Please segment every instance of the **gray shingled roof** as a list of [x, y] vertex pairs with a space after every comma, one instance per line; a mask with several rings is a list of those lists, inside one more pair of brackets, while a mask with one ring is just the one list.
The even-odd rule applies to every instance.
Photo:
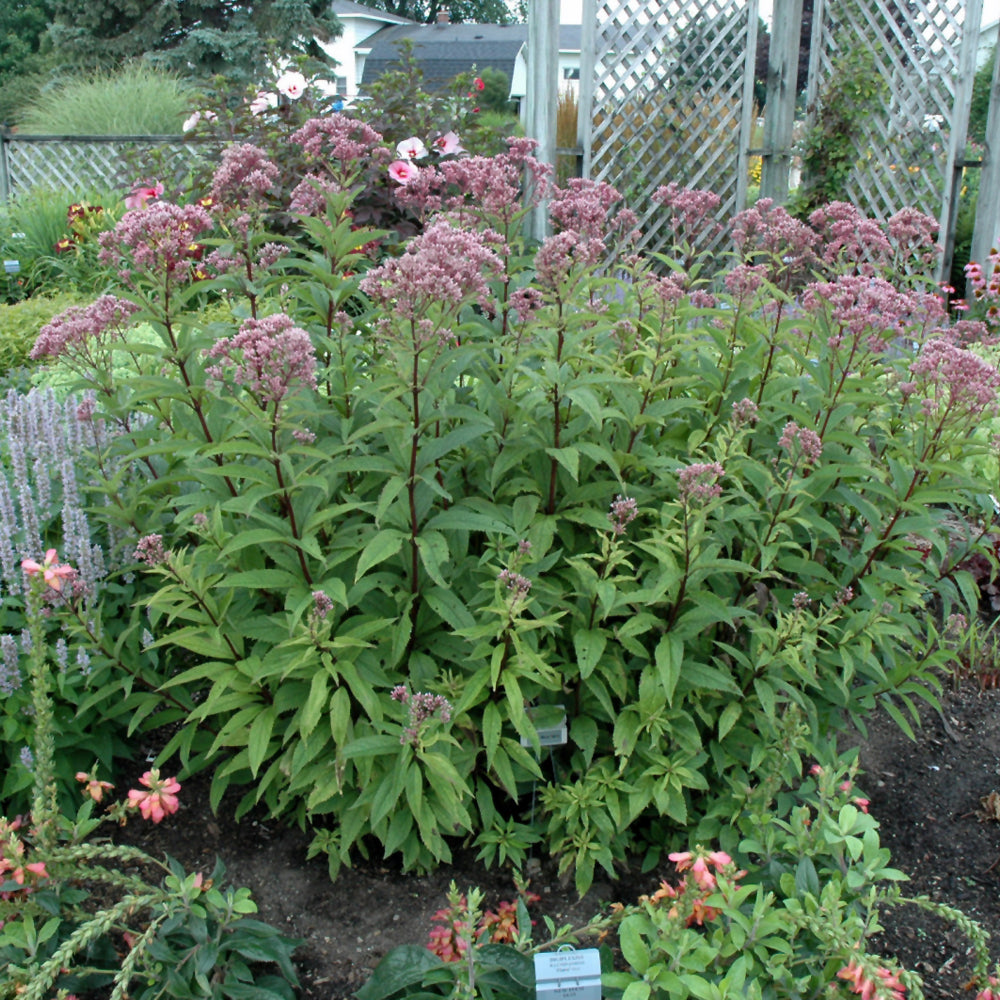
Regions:
[[[442, 86], [459, 74], [469, 71], [474, 65], [478, 71], [489, 67], [502, 71], [512, 78], [515, 61], [520, 50], [527, 43], [527, 26], [523, 24], [508, 25], [449, 23], [429, 25], [403, 25], [383, 28], [368, 40], [372, 48], [365, 61], [361, 87], [370, 83], [387, 70], [397, 65], [399, 60], [398, 44], [405, 39], [412, 40], [414, 58], [424, 74], [424, 84], [431, 90]], [[579, 51], [581, 27], [569, 25], [560, 28], [560, 49]]]

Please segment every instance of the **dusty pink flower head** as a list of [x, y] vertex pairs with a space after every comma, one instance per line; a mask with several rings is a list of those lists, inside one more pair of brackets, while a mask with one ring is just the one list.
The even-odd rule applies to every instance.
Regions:
[[299, 146], [313, 158], [324, 161], [330, 158], [345, 162], [356, 161], [371, 154], [382, 142], [382, 135], [363, 123], [340, 114], [333, 114], [322, 118], [311, 119], [290, 136], [290, 141]]
[[549, 208], [549, 216], [560, 230], [573, 230], [588, 239], [603, 239], [609, 228], [609, 212], [622, 198], [619, 191], [606, 182], [597, 182], [582, 178], [571, 178], [564, 188], [553, 188]]
[[495, 234], [480, 234], [464, 228], [455, 228], [446, 220], [438, 220], [408, 244], [406, 252], [397, 258], [391, 258], [370, 272], [360, 283], [361, 290], [376, 302], [390, 307], [395, 314], [406, 319], [419, 319], [433, 306], [440, 305], [455, 312], [466, 302], [476, 302], [486, 309], [490, 301], [489, 278], [502, 273], [501, 261], [487, 243], [487, 239], [494, 241]]
[[694, 247], [715, 236], [721, 228], [714, 218], [721, 201], [720, 197], [711, 191], [681, 187], [677, 182], [671, 182], [667, 185], [658, 188], [652, 197], [654, 201], [662, 205], [671, 212], [671, 223], [678, 243]]
[[134, 789], [128, 792], [127, 804], [129, 808], [138, 808], [144, 818], [158, 824], [168, 815], [175, 813], [179, 807], [179, 800], [176, 793], [181, 790], [181, 785], [173, 778], [161, 778], [157, 767], [142, 774], [138, 782], [148, 790]]
[[815, 464], [820, 458], [822, 451], [822, 442], [816, 432], [806, 428], [801, 428], [793, 421], [788, 421], [785, 426], [778, 442], [778, 447], [790, 452], [794, 451], [797, 445], [801, 457], [808, 463]]
[[30, 353], [31, 358], [36, 359], [45, 356], [57, 357], [83, 347], [91, 338], [124, 340], [124, 331], [127, 326], [126, 320], [139, 309], [133, 302], [105, 294], [87, 307], [72, 306], [43, 326]]
[[696, 463], [688, 466], [681, 470], [678, 478], [679, 496], [683, 504], [694, 502], [704, 503], [721, 495], [722, 489], [719, 481], [725, 473], [721, 464], [714, 462], [712, 463]]
[[[229, 370], [235, 383], [246, 387], [261, 407], [278, 403], [291, 392], [296, 383], [312, 388], [316, 388], [315, 355], [311, 339], [306, 331], [296, 326], [291, 318], [279, 312], [264, 319], [246, 319], [235, 337], [219, 339], [207, 353], [208, 358], [228, 360], [233, 367]], [[205, 370], [209, 377], [223, 379], [227, 371], [219, 364]]]
[[133, 270], [153, 277], [161, 286], [165, 277], [169, 285], [190, 279], [198, 255], [194, 249], [199, 235], [213, 228], [214, 224], [208, 212], [200, 205], [179, 206], [165, 201], [156, 201], [143, 209], [128, 211], [112, 230], [101, 233], [97, 238], [100, 246], [99, 259], [102, 263], [118, 267], [120, 277], [131, 283]]
[[638, 516], [637, 501], [633, 498], [618, 494], [612, 502], [607, 517], [612, 525], [612, 531], [615, 536], [620, 536], [624, 534], [627, 526]]
[[760, 251], [769, 254], [772, 260], [772, 270], [785, 269], [795, 272], [809, 265], [814, 259], [819, 236], [812, 228], [791, 216], [785, 208], [774, 204], [771, 199], [764, 198], [759, 200], [753, 208], [742, 211], [735, 216], [732, 226], [732, 237], [739, 251], [748, 258]]
[[134, 557], [136, 561], [144, 563], [150, 567], [160, 565], [167, 561], [167, 554], [164, 548], [161, 534], [148, 534], [138, 540], [134, 553]]
[[922, 397], [924, 413], [937, 415], [943, 420], [946, 416], [958, 420], [978, 421], [982, 416], [997, 414], [1000, 388], [1000, 373], [995, 367], [973, 353], [944, 340], [934, 339], [925, 344], [909, 369], [915, 382], [914, 392]]
[[259, 199], [274, 187], [280, 175], [279, 167], [260, 149], [252, 144], [240, 143], [227, 147], [220, 163], [213, 176], [211, 195], [214, 204], [223, 207], [244, 206]]
[[604, 259], [607, 249], [602, 239], [585, 237], [574, 230], [565, 230], [545, 239], [535, 255], [534, 262], [538, 283], [548, 289], [559, 290], [579, 268], [585, 270], [594, 267]]

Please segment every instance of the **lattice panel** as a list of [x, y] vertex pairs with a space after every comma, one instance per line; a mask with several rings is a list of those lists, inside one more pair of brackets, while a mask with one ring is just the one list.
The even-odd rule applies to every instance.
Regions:
[[82, 194], [92, 188], [128, 191], [134, 182], [144, 176], [143, 162], [155, 158], [157, 176], [163, 178], [183, 175], [205, 150], [182, 142], [112, 142], [69, 138], [50, 141], [34, 141], [12, 137], [3, 144], [7, 160], [11, 196], [34, 187], [75, 190]]
[[854, 166], [846, 186], [847, 199], [867, 214], [883, 219], [910, 205], [936, 218], [940, 216], [950, 134], [952, 130], [964, 15], [964, 0], [838, 0], [827, 3], [822, 32], [818, 87], [821, 97], [825, 82], [839, 71], [838, 61], [846, 55], [853, 63], [861, 52], [867, 54], [886, 87], [884, 100], [864, 118]]
[[638, 213], [647, 249], [663, 249], [672, 242], [668, 214], [649, 199], [655, 189], [672, 181], [688, 187], [711, 189], [723, 199], [719, 218], [728, 218], [745, 206], [737, 204], [740, 174], [745, 172], [749, 136], [741, 135], [745, 73], [752, 70], [758, 2], [742, 0], [602, 0], [598, 5], [591, 166], [590, 177], [609, 182], [623, 192], [630, 207]]

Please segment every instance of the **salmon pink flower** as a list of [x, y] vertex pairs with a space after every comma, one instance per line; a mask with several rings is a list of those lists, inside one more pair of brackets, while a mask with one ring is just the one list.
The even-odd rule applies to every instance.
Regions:
[[112, 789], [114, 786], [109, 782], [97, 779], [92, 773], [78, 772], [75, 776], [76, 780], [84, 784], [84, 793], [97, 803], [101, 802], [104, 795], [104, 791]]
[[58, 565], [57, 560], [57, 550], [53, 548], [46, 551], [44, 562], [40, 564], [31, 559], [22, 560], [22, 570], [31, 577], [41, 572], [46, 586], [58, 592], [62, 590], [64, 579], [74, 576], [76, 571], [70, 565]]
[[128, 792], [128, 807], [139, 809], [143, 817], [157, 824], [168, 815], [178, 811], [179, 801], [176, 794], [182, 788], [175, 778], [161, 778], [158, 769], [154, 768], [141, 776], [138, 782], [149, 790], [133, 789]]
[[404, 186], [416, 178], [419, 174], [419, 169], [415, 164], [408, 160], [398, 160], [389, 165], [388, 170], [389, 176], [398, 183]]

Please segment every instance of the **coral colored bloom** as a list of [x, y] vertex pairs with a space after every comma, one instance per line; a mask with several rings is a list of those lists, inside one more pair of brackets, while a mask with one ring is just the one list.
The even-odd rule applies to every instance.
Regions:
[[301, 73], [292, 71], [293, 72], [287, 72], [277, 79], [275, 86], [278, 92], [292, 100], [298, 100], [303, 94], [307, 86], [307, 82], [305, 77]]
[[427, 154], [427, 150], [423, 142], [418, 137], [411, 137], [400, 142], [396, 148], [397, 157], [402, 160], [415, 160], [424, 158]]
[[475, 90], [482, 91], [485, 89], [485, 83], [481, 78], [477, 77], [474, 81]]
[[864, 813], [868, 813], [868, 808], [870, 804], [870, 800], [866, 798], [858, 797], [851, 800], [855, 806]]
[[690, 867], [693, 854], [689, 851], [685, 852], [676, 852], [668, 855], [668, 859], [675, 863], [676, 869], [679, 873]]
[[63, 586], [63, 579], [75, 575], [75, 570], [70, 565], [60, 565], [56, 562], [57, 558], [57, 552], [54, 548], [47, 550], [42, 565], [31, 559], [22, 560], [22, 568], [25, 573], [30, 576], [42, 573], [45, 584], [50, 588], [57, 591], [61, 591]]
[[416, 178], [419, 174], [419, 168], [413, 163], [407, 160], [399, 160], [390, 164], [388, 168], [389, 176], [399, 184], [405, 185]]
[[158, 769], [154, 768], [141, 776], [138, 782], [149, 790], [133, 789], [128, 792], [128, 806], [133, 808], [138, 807], [143, 817], [157, 824], [168, 815], [178, 811], [179, 801], [176, 794], [182, 788], [175, 778], [160, 778]]
[[88, 795], [94, 801], [98, 803], [102, 801], [105, 790], [111, 790], [114, 786], [112, 783], [98, 779], [92, 774], [88, 774], [84, 772], [78, 772], [75, 776], [76, 780], [84, 784], [84, 794]]

